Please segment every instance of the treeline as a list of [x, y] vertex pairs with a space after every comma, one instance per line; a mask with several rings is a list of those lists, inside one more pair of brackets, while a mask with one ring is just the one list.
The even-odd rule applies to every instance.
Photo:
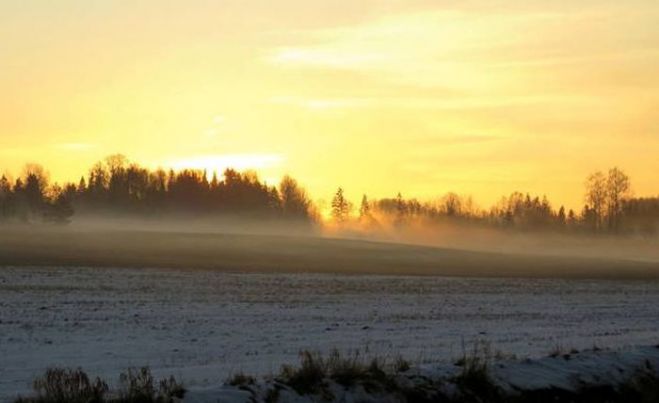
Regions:
[[73, 214], [114, 214], [158, 217], [166, 215], [248, 215], [253, 218], [268, 218], [292, 220], [310, 224], [317, 218], [313, 206], [305, 190], [292, 178], [287, 176], [282, 179], [278, 187], [271, 186], [260, 180], [254, 172], [238, 172], [232, 169], [225, 170], [220, 180], [215, 173], [209, 181], [205, 171], [196, 170], [170, 171], [148, 169], [128, 161], [122, 155], [113, 155], [94, 165], [87, 176], [81, 178], [78, 184], [49, 185], [47, 173], [39, 165], [28, 165], [21, 177], [12, 184], [4, 175], [1, 180], [0, 205], [3, 221], [23, 221], [68, 222]]
[[478, 209], [470, 196], [464, 197], [451, 192], [434, 201], [422, 202], [414, 198], [406, 199], [399, 193], [395, 198], [389, 198], [370, 200], [364, 195], [357, 210], [347, 199], [343, 189], [339, 188], [332, 199], [331, 208], [332, 221], [337, 225], [348, 226], [353, 223], [375, 227], [382, 225], [404, 226], [410, 223], [421, 221], [425, 224], [455, 223], [524, 230], [543, 230], [566, 231], [578, 233], [598, 233], [654, 235], [659, 233], [659, 197], [641, 198], [631, 198], [631, 186], [629, 177], [619, 168], [611, 168], [606, 175], [599, 171], [588, 176], [585, 183], [585, 203], [581, 211], [567, 210], [564, 206], [554, 207], [547, 197], [514, 192], [487, 210]]
[[[254, 218], [294, 221], [310, 225], [320, 220], [317, 210], [303, 187], [292, 177], [286, 175], [276, 187], [259, 179], [256, 173], [226, 169], [220, 177], [198, 170], [166, 171], [162, 169], [152, 170], [130, 162], [122, 155], [113, 155], [94, 165], [86, 176], [81, 177], [78, 183], [50, 184], [48, 174], [40, 165], [28, 164], [19, 178], [14, 181], [5, 176], [0, 177], [0, 222], [35, 222], [68, 223], [74, 215], [126, 215], [143, 217], [228, 215]], [[421, 221], [425, 224], [455, 223], [525, 230], [553, 230], [592, 233], [633, 233], [649, 235], [659, 233], [659, 197], [632, 198], [630, 178], [618, 168], [612, 168], [606, 173], [596, 172], [588, 176], [585, 183], [585, 204], [580, 211], [567, 210], [563, 206], [555, 207], [546, 197], [514, 192], [487, 210], [479, 209], [471, 198], [450, 193], [434, 201], [422, 201], [404, 198], [400, 193], [395, 197], [371, 200], [364, 194], [358, 207], [353, 206], [342, 188], [338, 189], [331, 202], [330, 222], [337, 226], [371, 228], [386, 225], [398, 227]]]
[[62, 188], [56, 185], [49, 187], [47, 174], [40, 165], [30, 164], [25, 167], [23, 176], [12, 183], [4, 174], [0, 179], [0, 222], [17, 221], [24, 222], [41, 221], [57, 223], [66, 223], [74, 213], [73, 206]]

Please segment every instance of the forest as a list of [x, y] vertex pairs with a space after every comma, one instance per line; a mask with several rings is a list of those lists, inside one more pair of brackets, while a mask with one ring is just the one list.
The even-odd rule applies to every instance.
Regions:
[[580, 211], [568, 210], [561, 205], [555, 206], [544, 196], [513, 192], [488, 209], [478, 208], [470, 196], [463, 196], [450, 192], [434, 200], [426, 201], [403, 197], [399, 192], [395, 197], [370, 200], [365, 194], [356, 209], [340, 186], [333, 196], [329, 218], [324, 220], [306, 190], [292, 177], [284, 176], [278, 186], [272, 186], [259, 179], [255, 172], [226, 169], [220, 176], [200, 170], [152, 170], [130, 162], [123, 155], [112, 155], [97, 163], [76, 183], [50, 184], [48, 172], [38, 164], [26, 164], [21, 176], [12, 181], [6, 174], [0, 178], [0, 223], [43, 223], [66, 224], [76, 216], [99, 215], [162, 218], [173, 216], [233, 216], [298, 222], [311, 226], [325, 224], [336, 226], [376, 228], [385, 224], [394, 228], [420, 222], [427, 225], [450, 223], [486, 226], [505, 229], [567, 231], [580, 233], [656, 235], [659, 229], [659, 197], [632, 198], [630, 178], [616, 166], [605, 172], [594, 172], [586, 178], [584, 185], [584, 205]]

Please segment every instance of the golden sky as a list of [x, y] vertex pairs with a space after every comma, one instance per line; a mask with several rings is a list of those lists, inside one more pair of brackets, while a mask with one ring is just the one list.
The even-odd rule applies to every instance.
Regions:
[[270, 182], [289, 172], [307, 186], [315, 198], [329, 198], [339, 184], [355, 201], [363, 192], [377, 198], [398, 193], [427, 199], [451, 191], [472, 194], [483, 207], [515, 190], [543, 193], [574, 208], [581, 204], [583, 179], [590, 171], [618, 165], [631, 175], [635, 195], [659, 194], [659, 0], [440, 1], [418, 0], [278, 0], [174, 1], [152, 0], [0, 0], [0, 168], [16, 176], [25, 162], [42, 162], [56, 180], [74, 179], [107, 154], [121, 152], [134, 161], [154, 167], [256, 168]]

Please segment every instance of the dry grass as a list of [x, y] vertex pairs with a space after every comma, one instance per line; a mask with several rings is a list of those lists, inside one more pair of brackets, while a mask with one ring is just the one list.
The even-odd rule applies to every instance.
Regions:
[[359, 384], [369, 391], [390, 390], [395, 389], [395, 383], [394, 376], [398, 373], [409, 369], [411, 364], [399, 357], [390, 364], [385, 359], [375, 358], [369, 360], [357, 351], [347, 354], [342, 354], [337, 350], [333, 350], [326, 358], [318, 353], [306, 351], [300, 352], [300, 364], [297, 368], [289, 365], [283, 366], [276, 380], [281, 383], [289, 386], [301, 395], [310, 394], [325, 393], [327, 389], [327, 382], [331, 381], [344, 387], [349, 388]]
[[107, 384], [99, 378], [92, 380], [80, 369], [72, 369], [52, 368], [47, 370], [44, 375], [34, 380], [33, 385], [35, 396], [31, 398], [19, 398], [18, 402], [45, 403], [100, 403], [105, 401], [105, 396], [109, 389]]
[[33, 385], [34, 395], [29, 397], [19, 397], [15, 403], [172, 403], [177, 398], [183, 398], [185, 390], [181, 384], [171, 377], [155, 381], [148, 367], [144, 367], [137, 369], [130, 369], [120, 375], [120, 389], [112, 392], [108, 387], [107, 383], [99, 378], [92, 380], [80, 369], [70, 369], [54, 368], [48, 369], [44, 375], [35, 379]]

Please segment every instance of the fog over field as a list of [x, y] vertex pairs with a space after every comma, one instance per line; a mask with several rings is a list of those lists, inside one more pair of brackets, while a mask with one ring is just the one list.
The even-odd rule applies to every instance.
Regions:
[[267, 224], [262, 222], [229, 220], [181, 221], [174, 220], [153, 222], [98, 219], [76, 222], [69, 226], [14, 226], [0, 232], [0, 264], [23, 266], [41, 265], [99, 267], [132, 267], [206, 269], [240, 272], [305, 272], [359, 274], [384, 274], [510, 277], [614, 278], [624, 279], [643, 278], [659, 278], [659, 248], [656, 240], [625, 238], [606, 238], [568, 237], [557, 234], [508, 232], [469, 228], [449, 227], [438, 230], [409, 229], [392, 234], [384, 231], [372, 232], [346, 232], [288, 226], [284, 223]]

